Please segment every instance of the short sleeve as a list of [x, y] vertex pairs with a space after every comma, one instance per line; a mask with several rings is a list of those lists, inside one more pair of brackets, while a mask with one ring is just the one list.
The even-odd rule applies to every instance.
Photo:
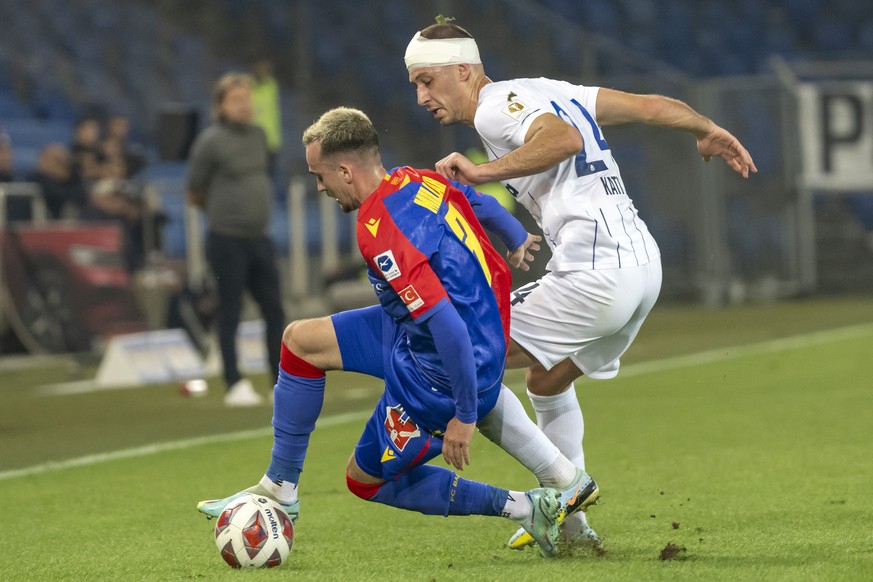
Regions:
[[514, 91], [491, 91], [482, 101], [477, 109], [474, 121], [475, 128], [483, 139], [501, 149], [515, 149], [523, 145], [528, 131], [533, 121], [541, 115], [550, 111], [535, 96], [527, 96], [519, 94]]

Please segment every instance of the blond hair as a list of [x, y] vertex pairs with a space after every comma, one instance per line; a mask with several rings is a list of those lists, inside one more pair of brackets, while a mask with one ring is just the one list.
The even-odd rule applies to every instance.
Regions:
[[320, 118], [305, 130], [302, 140], [304, 147], [316, 142], [321, 144], [322, 155], [327, 156], [338, 153], [351, 152], [372, 154], [377, 154], [379, 146], [378, 134], [368, 116], [358, 109], [343, 107], [338, 107], [325, 112]]

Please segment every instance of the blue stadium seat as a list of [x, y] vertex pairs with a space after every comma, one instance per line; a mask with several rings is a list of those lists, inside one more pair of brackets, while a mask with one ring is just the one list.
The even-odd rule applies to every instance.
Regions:
[[22, 178], [31, 172], [36, 168], [42, 147], [36, 146], [23, 146], [13, 145], [13, 165], [16, 175]]
[[64, 121], [45, 121], [34, 118], [19, 118], [2, 121], [2, 125], [11, 138], [17, 154], [20, 147], [40, 148], [46, 144], [55, 142], [66, 144], [70, 142], [72, 137], [72, 124]]
[[27, 118], [32, 116], [33, 112], [29, 106], [21, 101], [10, 91], [0, 91], [0, 124], [9, 119], [22, 118]]

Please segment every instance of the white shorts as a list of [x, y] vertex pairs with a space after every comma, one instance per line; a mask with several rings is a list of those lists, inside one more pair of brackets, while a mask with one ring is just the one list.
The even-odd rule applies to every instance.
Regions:
[[617, 375], [621, 357], [631, 344], [656, 301], [661, 287], [662, 274], [660, 261], [657, 259], [645, 265], [629, 268], [548, 273], [538, 280], [520, 288], [512, 293], [511, 338], [532, 355], [548, 370], [568, 357], [588, 376], [597, 379], [613, 378]]

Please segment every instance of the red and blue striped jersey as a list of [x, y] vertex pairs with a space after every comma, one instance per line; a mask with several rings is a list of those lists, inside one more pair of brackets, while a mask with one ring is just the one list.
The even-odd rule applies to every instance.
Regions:
[[360, 208], [357, 223], [357, 239], [361, 253], [368, 265], [368, 275], [383, 308], [405, 332], [415, 363], [437, 388], [452, 393], [444, 369], [452, 363], [439, 361], [432, 337], [421, 323], [450, 301], [468, 328], [473, 346], [479, 392], [492, 387], [502, 379], [509, 336], [510, 297], [511, 277], [508, 266], [492, 245], [475, 215], [467, 196], [478, 195], [472, 188], [460, 189], [435, 172], [402, 167], [389, 172], [377, 190], [366, 199]]

